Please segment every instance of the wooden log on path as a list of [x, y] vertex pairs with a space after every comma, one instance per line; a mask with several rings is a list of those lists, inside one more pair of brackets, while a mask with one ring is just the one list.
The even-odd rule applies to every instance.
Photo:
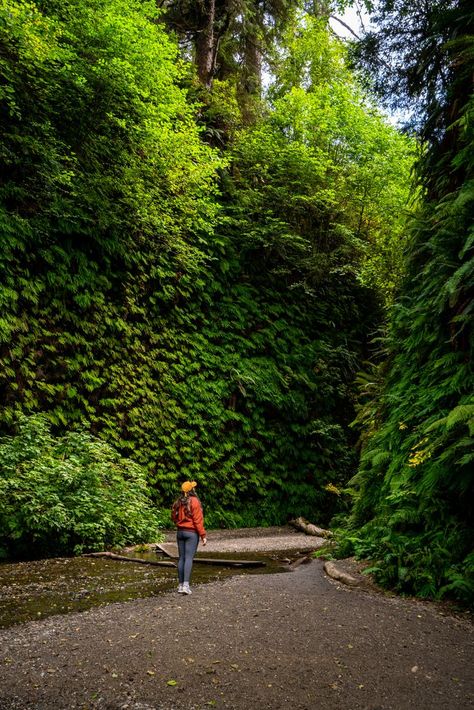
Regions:
[[143, 558], [130, 557], [109, 552], [98, 552], [94, 553], [86, 553], [81, 556], [88, 557], [98, 557], [110, 559], [118, 561], [124, 561], [163, 567], [171, 567], [176, 568], [176, 564], [171, 561], [158, 561], [142, 559]]
[[[259, 567], [267, 565], [264, 561], [258, 560], [235, 560], [223, 558], [203, 558], [196, 555], [193, 562], [195, 564], [204, 564], [221, 566], [240, 567]], [[160, 544], [156, 543], [156, 550], [173, 559], [177, 559], [177, 547], [171, 544]]]
[[290, 521], [289, 520], [289, 524], [308, 535], [320, 537], [328, 538], [332, 537], [332, 532], [328, 530], [319, 527], [309, 522], [302, 517], [299, 517], [295, 519]]
[[[176, 563], [170, 560], [162, 561], [153, 561], [140, 558], [124, 556], [109, 552], [83, 553], [83, 557], [98, 557], [110, 559], [118, 561], [125, 561], [164, 567], [172, 567], [176, 568]], [[240, 560], [218, 559], [203, 558], [195, 557], [194, 564], [203, 564], [236, 567], [256, 567], [265, 566], [265, 562], [257, 560]]]
[[351, 575], [338, 568], [336, 564], [330, 561], [326, 561], [324, 564], [324, 570], [328, 576], [349, 586], [358, 586], [358, 580]]

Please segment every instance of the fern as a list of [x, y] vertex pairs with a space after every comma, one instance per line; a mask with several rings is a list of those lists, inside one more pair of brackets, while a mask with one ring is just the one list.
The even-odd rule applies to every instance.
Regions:
[[[377, 580], [400, 591], [435, 597], [450, 595], [469, 603], [474, 602], [472, 501], [474, 494], [474, 421], [473, 384], [472, 289], [474, 285], [474, 262], [471, 255], [474, 196], [472, 177], [472, 154], [474, 143], [472, 124], [463, 118], [474, 111], [474, 99], [461, 90], [466, 65], [459, 61], [453, 83], [447, 94], [449, 112], [457, 112], [459, 133], [448, 127], [450, 141], [435, 142], [425, 159], [431, 170], [418, 176], [431, 187], [417, 219], [412, 222], [412, 235], [405, 281], [393, 310], [385, 343], [388, 354], [384, 379], [364, 407], [371, 417], [370, 426], [362, 434], [363, 448], [358, 472], [351, 482], [355, 490], [353, 511], [345, 531], [340, 532], [341, 550], [374, 559]], [[438, 189], [444, 182], [449, 165], [449, 188]], [[454, 43], [449, 50], [458, 58], [459, 44]], [[359, 414], [357, 422], [367, 428], [367, 420]], [[449, 29], [455, 34], [463, 31], [459, 24]]]
[[459, 405], [450, 411], [446, 419], [446, 429], [449, 430], [459, 424], [467, 424], [468, 428], [474, 426], [474, 404], [465, 404], [463, 405]]

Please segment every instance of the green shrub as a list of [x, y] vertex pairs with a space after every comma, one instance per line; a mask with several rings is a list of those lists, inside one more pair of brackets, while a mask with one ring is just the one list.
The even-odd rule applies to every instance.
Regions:
[[87, 550], [99, 550], [109, 546], [118, 546], [157, 539], [159, 528], [162, 522], [159, 512], [151, 508], [144, 470], [133, 461], [121, 457], [111, 446], [83, 431], [72, 431], [59, 438], [53, 437], [47, 419], [41, 415], [19, 418], [16, 435], [0, 439], [0, 552], [4, 556], [80, 553]]

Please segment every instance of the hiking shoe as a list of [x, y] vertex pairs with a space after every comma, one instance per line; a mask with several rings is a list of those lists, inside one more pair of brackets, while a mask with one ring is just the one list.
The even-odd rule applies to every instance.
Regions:
[[184, 594], [188, 594], [188, 595], [192, 594], [192, 592], [190, 588], [188, 583], [184, 583], [182, 587], [182, 593]]

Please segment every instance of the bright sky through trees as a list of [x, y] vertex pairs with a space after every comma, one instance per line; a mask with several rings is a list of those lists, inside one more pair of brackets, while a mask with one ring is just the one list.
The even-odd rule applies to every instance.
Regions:
[[358, 9], [355, 7], [350, 7], [342, 14], [336, 12], [334, 17], [330, 19], [329, 23], [333, 31], [342, 39], [355, 39], [354, 35], [340, 22], [333, 18], [338, 18], [353, 31], [356, 35], [360, 35], [362, 29], [361, 18], [366, 26], [368, 20], [368, 16], [364, 8]]

